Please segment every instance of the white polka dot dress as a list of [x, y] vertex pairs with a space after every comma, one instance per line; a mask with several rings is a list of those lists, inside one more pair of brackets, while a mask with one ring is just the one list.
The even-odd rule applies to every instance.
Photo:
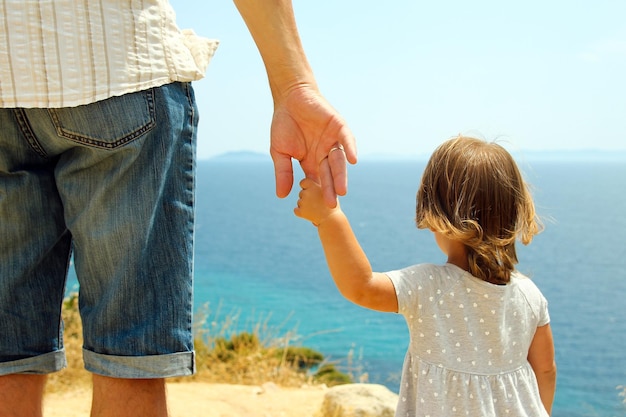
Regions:
[[527, 360], [528, 350], [537, 328], [549, 322], [547, 301], [531, 280], [518, 273], [514, 273], [509, 284], [500, 286], [485, 282], [451, 264], [442, 265], [422, 264], [387, 273], [396, 289], [400, 314], [404, 315], [410, 331], [410, 344], [405, 358], [396, 417], [481, 416], [548, 417], [541, 402], [535, 376]]

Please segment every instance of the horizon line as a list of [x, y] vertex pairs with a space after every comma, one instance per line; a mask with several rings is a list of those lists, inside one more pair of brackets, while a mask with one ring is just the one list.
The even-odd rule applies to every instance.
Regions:
[[[555, 149], [543, 150], [523, 149], [515, 151], [510, 151], [515, 158], [520, 158], [525, 159], [529, 157], [548, 160], [562, 159], [571, 160], [588, 160], [592, 159], [611, 160], [621, 160], [626, 159], [626, 149], [601, 149], [588, 148], [584, 149]], [[266, 160], [271, 161], [270, 153], [252, 150], [234, 150], [198, 158], [199, 161], [223, 160]], [[359, 160], [424, 160], [430, 158], [430, 153], [403, 154], [399, 153], [368, 153], [359, 156]]]

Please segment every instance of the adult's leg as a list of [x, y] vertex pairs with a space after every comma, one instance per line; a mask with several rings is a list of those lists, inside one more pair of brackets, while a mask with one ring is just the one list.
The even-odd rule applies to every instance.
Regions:
[[0, 416], [5, 417], [42, 417], [42, 401], [44, 388], [46, 379], [46, 375], [11, 374], [11, 375], [0, 376]]
[[93, 374], [93, 397], [91, 417], [135, 417], [139, 416], [162, 417], [167, 417], [167, 410], [165, 384], [164, 379], [129, 379], [113, 378]]
[[[165, 388], [163, 377], [191, 375], [194, 371], [192, 324], [193, 193], [196, 113], [192, 90], [188, 84], [175, 84], [110, 99], [73, 109], [50, 109], [51, 120], [60, 136], [54, 143], [60, 155], [55, 173], [65, 212], [65, 222], [73, 237], [75, 266], [80, 284], [79, 300], [84, 339], [83, 355], [86, 369], [94, 374], [93, 416], [166, 415]], [[34, 129], [49, 130], [45, 125]]]
[[64, 225], [63, 210], [54, 181], [54, 170], [56, 158], [40, 146], [32, 132], [22, 109], [0, 109], [0, 210], [0, 416], [41, 416], [42, 394], [47, 374], [61, 369], [66, 365], [62, 340], [61, 307], [72, 239]]

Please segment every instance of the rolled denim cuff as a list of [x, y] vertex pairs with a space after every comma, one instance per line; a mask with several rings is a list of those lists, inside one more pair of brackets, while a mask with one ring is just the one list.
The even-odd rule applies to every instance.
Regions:
[[38, 374], [42, 375], [56, 372], [66, 367], [67, 365], [64, 348], [56, 351], [28, 358], [12, 361], [0, 363], [0, 376], [14, 374]]
[[165, 378], [170, 377], [187, 376], [195, 374], [195, 354], [193, 351], [189, 352], [181, 352], [172, 354], [139, 356], [120, 356], [101, 354], [96, 353], [83, 348], [83, 357], [86, 370], [99, 375], [117, 378], [140, 379]]

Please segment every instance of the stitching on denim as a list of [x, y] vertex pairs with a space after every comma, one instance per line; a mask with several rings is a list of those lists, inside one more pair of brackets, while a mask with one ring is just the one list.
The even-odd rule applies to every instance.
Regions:
[[34, 132], [33, 131], [27, 116], [24, 109], [18, 108], [14, 110], [17, 121], [19, 128], [31, 149], [36, 153], [42, 157], [47, 159], [48, 155], [39, 142]]
[[190, 83], [185, 83], [185, 91], [187, 98], [190, 110], [189, 113], [190, 118], [189, 119], [190, 126], [194, 126], [194, 122], [195, 118], [196, 117], [194, 107], [195, 109], [195, 99], [192, 92], [191, 85]]
[[[197, 117], [198, 117], [196, 108], [194, 91], [193, 91], [191, 83], [184, 83], [184, 90], [188, 101], [189, 125], [188, 131], [189, 129], [188, 141], [189, 145], [195, 148], [196, 144], [193, 142], [198, 138], [194, 139], [197, 134]], [[195, 173], [189, 176], [187, 186], [189, 190], [192, 190], [189, 201], [186, 203], [191, 207], [195, 207], [195, 194], [193, 191], [195, 188]], [[193, 173], [195, 170], [195, 157], [192, 157], [189, 163], [189, 168]], [[190, 228], [193, 229], [193, 221]]]
[[150, 119], [147, 123], [134, 131], [131, 132], [114, 142], [105, 142], [81, 135], [70, 132], [61, 127], [60, 121], [54, 109], [48, 109], [48, 112], [54, 123], [57, 133], [59, 136], [78, 143], [104, 149], [115, 149], [128, 143], [139, 137], [152, 129], [156, 126], [156, 115], [154, 103], [154, 88], [145, 91], [146, 95], [145, 94]]

